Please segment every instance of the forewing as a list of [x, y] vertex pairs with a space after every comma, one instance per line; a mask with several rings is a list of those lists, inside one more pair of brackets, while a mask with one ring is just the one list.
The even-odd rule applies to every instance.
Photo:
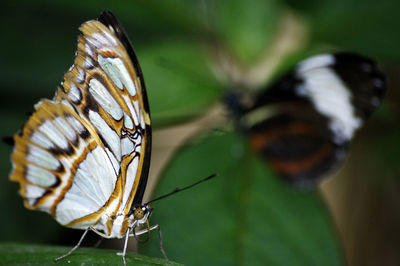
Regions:
[[78, 38], [78, 45], [77, 54], [72, 67], [64, 76], [64, 80], [56, 99], [70, 103], [84, 119], [93, 124], [106, 149], [111, 151], [114, 160], [121, 165], [122, 177], [122, 183], [124, 194], [121, 205], [126, 214], [133, 203], [140, 205], [146, 185], [149, 165], [151, 146], [151, 137], [150, 116], [146, 92], [140, 67], [129, 41], [120, 24], [110, 12], [104, 12], [97, 20], [84, 23], [80, 28], [81, 33]]

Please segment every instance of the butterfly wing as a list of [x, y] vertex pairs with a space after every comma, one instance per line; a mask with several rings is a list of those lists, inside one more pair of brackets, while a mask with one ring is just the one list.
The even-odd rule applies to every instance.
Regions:
[[320, 55], [304, 60], [293, 70], [257, 96], [255, 103], [245, 110], [241, 120], [242, 124], [251, 134], [251, 144], [255, 151], [260, 152], [278, 174], [296, 184], [306, 186], [316, 183], [318, 179], [333, 169], [344, 159], [348, 145], [355, 132], [373, 112], [382, 100], [386, 88], [384, 76], [377, 69], [373, 61], [357, 55], [348, 53]]
[[[82, 229], [93, 226], [109, 235], [112, 230], [114, 219], [117, 215], [122, 217], [128, 213], [132, 204], [140, 204], [144, 193], [149, 167], [151, 144], [150, 113], [143, 78], [137, 59], [129, 42], [122, 28], [114, 16], [109, 12], [105, 12], [97, 20], [89, 21], [81, 25], [77, 51], [73, 66], [64, 75], [64, 79], [53, 100], [43, 100], [35, 106], [35, 111], [21, 132], [14, 137], [16, 145], [12, 156], [13, 170], [10, 179], [19, 182], [21, 187], [20, 192], [25, 199], [25, 206], [32, 209], [37, 209], [50, 213], [59, 222], [64, 225]], [[124, 227], [122, 236], [126, 231]]]

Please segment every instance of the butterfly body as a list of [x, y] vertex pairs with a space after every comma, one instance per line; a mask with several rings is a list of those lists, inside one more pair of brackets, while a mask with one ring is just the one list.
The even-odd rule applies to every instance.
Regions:
[[[151, 121], [143, 77], [135, 54], [121, 26], [110, 12], [105, 12], [96, 20], [88, 21], [81, 25], [76, 56], [73, 65], [64, 75], [63, 81], [53, 100], [43, 100], [35, 105], [35, 111], [19, 134], [15, 135], [14, 140], [16, 145], [12, 155], [13, 169], [9, 179], [20, 183], [20, 194], [24, 197], [26, 208], [39, 210], [49, 213], [62, 225], [78, 229], [91, 229], [106, 238], [120, 238], [125, 236], [128, 231], [146, 222], [151, 213], [151, 208], [142, 204], [149, 168], [151, 145]], [[143, 209], [143, 215], [135, 216], [135, 209]]]

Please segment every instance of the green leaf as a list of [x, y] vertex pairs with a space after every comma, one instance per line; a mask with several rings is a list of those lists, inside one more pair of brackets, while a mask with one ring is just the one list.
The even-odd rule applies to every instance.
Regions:
[[212, 74], [202, 50], [195, 42], [185, 39], [175, 39], [137, 48], [149, 97], [153, 122], [156, 127], [161, 126], [183, 120], [199, 114], [220, 98], [222, 91], [221, 87]]
[[[122, 265], [122, 257], [116, 254], [116, 253], [121, 251], [80, 247], [69, 256], [55, 264], [54, 259], [64, 254], [71, 249], [71, 247], [49, 246], [12, 243], [0, 243], [0, 265], [83, 265]], [[153, 258], [128, 252], [126, 255], [127, 265], [182, 265], [171, 261], [157, 258]]]
[[[344, 263], [330, 217], [317, 191], [299, 191], [278, 180], [253, 153], [248, 150], [246, 142], [241, 138], [232, 134], [224, 134], [205, 138], [178, 153], [163, 176], [155, 196], [161, 195], [179, 187], [189, 184], [213, 173], [219, 174], [219, 176], [192, 189], [154, 203], [154, 211], [150, 223], [158, 223], [162, 228], [164, 248], [171, 259], [190, 265], [302, 265], [343, 265]], [[157, 244], [146, 245], [144, 254], [158, 254]]]

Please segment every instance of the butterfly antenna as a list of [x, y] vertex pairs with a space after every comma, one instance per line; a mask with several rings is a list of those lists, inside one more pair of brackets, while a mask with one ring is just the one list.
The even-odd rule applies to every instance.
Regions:
[[194, 183], [185, 187], [181, 188], [177, 188], [171, 192], [156, 198], [151, 200], [145, 204], [143, 205], [146, 205], [159, 200], [170, 196], [174, 194], [188, 189], [197, 185], [201, 183], [209, 180], [217, 176], [217, 174], [213, 174], [209, 176]]

